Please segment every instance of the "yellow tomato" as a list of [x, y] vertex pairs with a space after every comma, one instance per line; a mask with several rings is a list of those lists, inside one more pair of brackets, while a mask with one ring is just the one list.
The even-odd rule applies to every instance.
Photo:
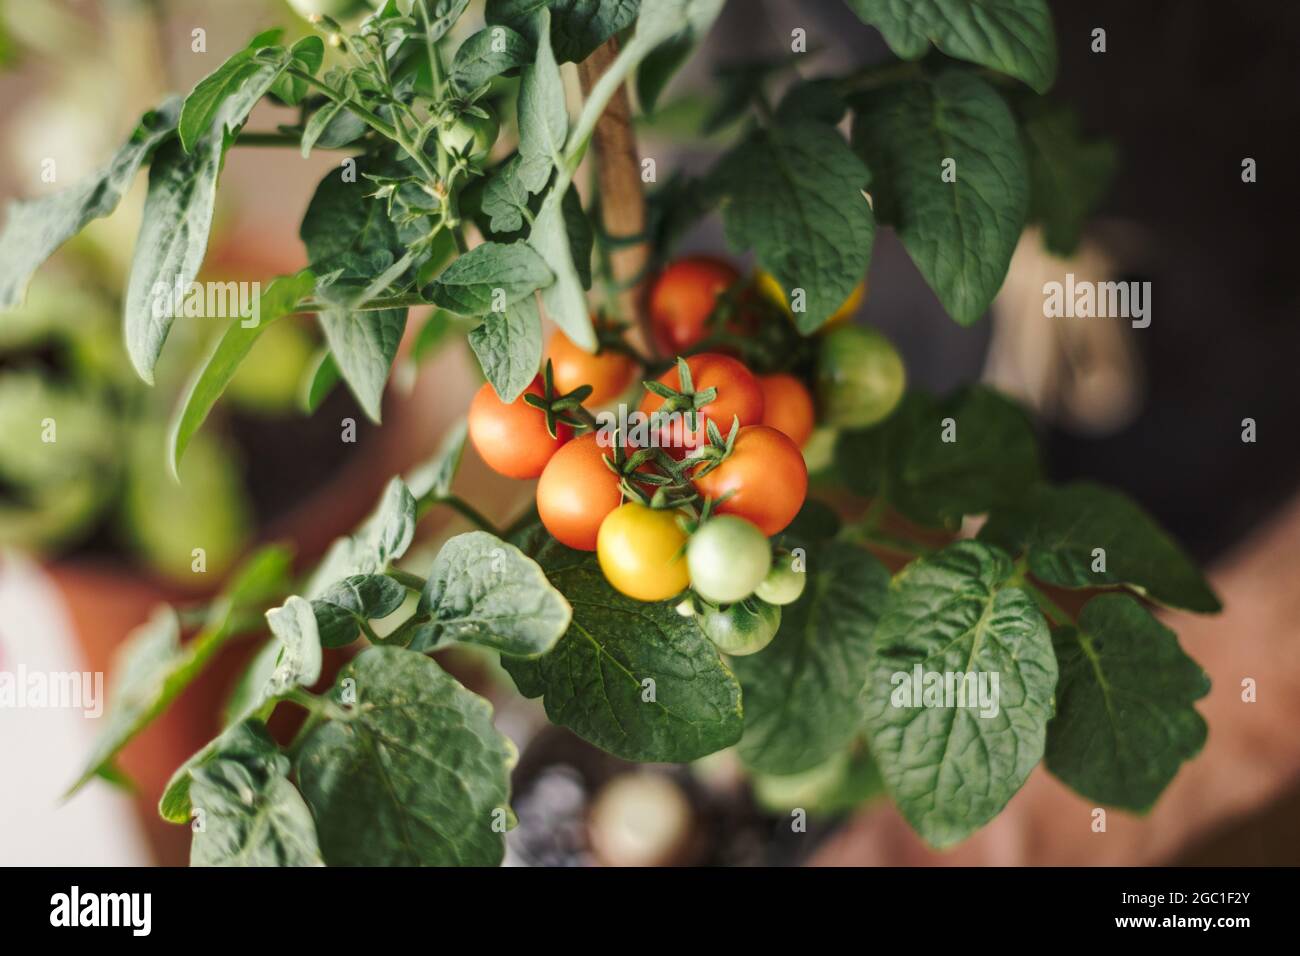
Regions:
[[662, 601], [686, 589], [689, 583], [689, 572], [683, 549], [688, 538], [678, 525], [676, 511], [656, 510], [636, 502], [628, 502], [610, 512], [602, 522], [597, 537], [597, 555], [601, 569], [612, 586], [623, 594], [641, 601]]

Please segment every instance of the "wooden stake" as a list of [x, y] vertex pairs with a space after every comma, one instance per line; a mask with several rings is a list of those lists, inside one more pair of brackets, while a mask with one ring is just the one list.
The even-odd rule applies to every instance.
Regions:
[[[623, 85], [610, 101], [595, 128], [592, 141], [596, 161], [604, 232], [615, 240], [645, 234], [647, 216], [638, 152], [627, 88]], [[647, 283], [643, 279], [619, 294], [618, 308], [632, 326], [635, 344], [645, 349], [651, 341], [646, 305]], [[642, 274], [649, 259], [649, 244], [643, 241], [614, 249], [609, 258], [614, 279], [621, 285]], [[611, 37], [578, 66], [583, 92], [587, 94], [618, 53], [618, 40]]]

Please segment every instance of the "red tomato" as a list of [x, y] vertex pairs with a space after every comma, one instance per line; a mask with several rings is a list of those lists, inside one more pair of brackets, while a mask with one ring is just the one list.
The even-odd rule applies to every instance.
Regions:
[[677, 260], [667, 266], [656, 279], [650, 292], [649, 305], [651, 325], [656, 344], [663, 354], [674, 356], [684, 353], [704, 338], [706, 333], [705, 323], [715, 306], [718, 296], [738, 281], [740, 273], [726, 261], [708, 256], [694, 256]]
[[605, 517], [622, 503], [619, 477], [605, 462], [605, 456], [613, 451], [599, 443], [598, 433], [590, 432], [571, 441], [554, 454], [542, 473], [537, 489], [537, 507], [542, 522], [551, 535], [570, 548], [587, 551], [596, 550], [598, 531]]
[[[716, 387], [717, 397], [701, 408], [696, 431], [686, 433], [684, 412], [672, 425], [664, 427], [660, 432], [659, 444], [676, 457], [680, 457], [687, 451], [707, 443], [704, 421], [713, 420], [725, 436], [737, 416], [742, 427], [761, 423], [764, 409], [762, 389], [754, 375], [737, 359], [717, 353], [702, 353], [686, 359], [695, 393]], [[638, 409], [647, 415], [659, 410], [664, 403], [664, 399], [647, 390]], [[675, 389], [681, 389], [678, 371], [675, 365], [658, 378], [659, 382]]]
[[636, 364], [630, 356], [608, 350], [593, 354], [580, 349], [558, 328], [548, 341], [543, 362], [550, 359], [553, 369], [553, 385], [557, 393], [565, 394], [583, 385], [591, 385], [594, 389], [585, 404], [603, 406], [616, 398], [630, 385], [636, 370]]
[[774, 428], [764, 425], [756, 425], [740, 429], [731, 454], [714, 470], [696, 479], [694, 484], [701, 495], [717, 500], [730, 491], [734, 493], [717, 507], [716, 513], [737, 515], [753, 523], [768, 537], [780, 533], [793, 519], [805, 501], [808, 482], [807, 469], [801, 453], [791, 439]]
[[764, 411], [762, 424], [775, 428], [791, 439], [801, 449], [813, 432], [815, 420], [814, 406], [810, 391], [797, 377], [785, 373], [760, 376], [759, 380], [764, 396]]
[[[476, 394], [468, 414], [468, 434], [473, 445], [485, 462], [494, 470], [509, 477], [522, 479], [538, 477], [553, 455], [572, 435], [572, 428], [558, 423], [556, 438], [547, 433], [545, 414], [524, 401], [524, 394], [511, 403], [503, 403], [489, 384], [485, 383]], [[523, 393], [544, 395], [542, 378], [538, 375]]]

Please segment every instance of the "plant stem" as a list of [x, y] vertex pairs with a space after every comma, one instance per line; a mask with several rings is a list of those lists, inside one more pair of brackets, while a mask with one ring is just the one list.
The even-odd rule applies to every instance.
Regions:
[[270, 132], [245, 131], [240, 133], [236, 141], [235, 146], [252, 147], [296, 147], [300, 145], [300, 137], [286, 133]]
[[498, 537], [502, 536], [500, 531], [493, 522], [463, 499], [455, 495], [428, 499], [427, 503], [428, 507], [444, 505], [456, 511], [481, 529]]
[[333, 102], [339, 103], [359, 117], [373, 129], [389, 139], [397, 141], [398, 131], [373, 112], [348, 98], [341, 97], [334, 89], [305, 70], [294, 66], [288, 66], [285, 72], [302, 80], [320, 92]]
[[836, 91], [842, 94], [858, 91], [875, 89], [901, 80], [915, 77], [921, 75], [921, 65], [914, 60], [871, 65], [838, 79], [834, 84]]
[[390, 568], [385, 572], [389, 577], [411, 590], [418, 591], [422, 591], [425, 585], [425, 580], [417, 575], [395, 568]]
[[428, 12], [423, 3], [417, 4], [422, 22], [426, 51], [430, 69], [431, 82], [436, 98], [441, 99], [445, 84], [445, 80], [440, 57], [437, 50], [436, 41], [432, 38]]
[[[432, 304], [416, 293], [407, 293], [399, 295], [374, 298], [350, 307], [350, 312], [364, 312], [400, 308], [406, 308]], [[322, 303], [313, 298], [309, 298], [298, 303], [293, 310], [294, 314], [317, 313], [326, 311], [335, 307], [327, 303]]]

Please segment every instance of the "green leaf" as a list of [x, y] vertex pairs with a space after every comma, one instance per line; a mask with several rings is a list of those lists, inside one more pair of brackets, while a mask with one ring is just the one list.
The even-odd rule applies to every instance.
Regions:
[[341, 670], [335, 692], [336, 699], [346, 685], [356, 697], [345, 718], [331, 720], [311, 733], [295, 761], [299, 783], [316, 820], [322, 853], [328, 865], [499, 865], [504, 854], [503, 823], [509, 819], [509, 771], [516, 759], [515, 747], [492, 726], [490, 704], [464, 688], [426, 656], [402, 648], [376, 647], [367, 650]]
[[132, 183], [140, 167], [160, 145], [173, 135], [180, 112], [180, 99], [171, 97], [156, 109], [145, 114], [128, 139], [105, 167], [70, 189], [47, 197], [9, 203], [5, 229], [0, 234], [0, 310], [12, 309], [23, 302], [30, 279], [42, 263], [70, 238], [93, 220], [111, 215]]
[[205, 255], [214, 211], [217, 182], [226, 146], [220, 129], [197, 142], [188, 154], [175, 139], [162, 146], [154, 157], [150, 171], [148, 192], [127, 286], [124, 307], [125, 332], [128, 351], [136, 371], [146, 383], [153, 384], [153, 369], [177, 312], [177, 288], [184, 294], [197, 275]]
[[777, 540], [783, 546], [805, 546], [828, 541], [835, 537], [842, 525], [838, 515], [833, 509], [818, 498], [808, 497], [794, 518]]
[[988, 83], [969, 72], [952, 68], [936, 76], [883, 88], [856, 98], [852, 142], [872, 170], [874, 209], [880, 221], [893, 225], [915, 263], [950, 315], [961, 325], [971, 325], [984, 314], [1002, 283], [1028, 214], [1028, 170], [1015, 120], [1005, 102]]
[[863, 712], [860, 692], [870, 661], [870, 635], [881, 611], [889, 581], [888, 570], [866, 551], [842, 541], [811, 546], [807, 551], [808, 584], [799, 600], [783, 609], [781, 627], [771, 645], [760, 653], [731, 660], [744, 692], [745, 732], [738, 751], [743, 762], [754, 770], [774, 774], [791, 774], [810, 770], [844, 749], [861, 730]]
[[572, 551], [552, 542], [542, 547], [536, 559], [573, 608], [573, 623], [551, 652], [537, 659], [502, 658], [502, 662], [525, 697], [543, 697], [548, 719], [626, 761], [681, 762], [695, 759], [736, 743], [743, 731], [740, 684], [693, 620], [679, 616], [670, 603], [644, 603], [624, 596], [609, 587], [593, 555]]
[[497, 76], [528, 63], [532, 56], [532, 48], [530, 43], [516, 31], [507, 26], [498, 24], [488, 26], [466, 39], [457, 50], [450, 69], [450, 80], [463, 93], [474, 91]]
[[241, 723], [255, 716], [262, 720], [270, 716], [276, 703], [296, 688], [309, 686], [319, 681], [322, 658], [321, 642], [316, 622], [312, 616], [312, 605], [297, 596], [289, 598], [282, 607], [269, 610], [266, 615], [269, 626], [276, 636], [262, 648], [245, 671], [224, 710], [226, 730], [190, 757], [171, 777], [159, 802], [159, 814], [165, 820], [175, 823], [184, 823], [190, 819], [192, 812], [191, 796], [192, 770], [210, 760], [225, 744], [230, 734], [237, 733]]
[[345, 382], [367, 416], [376, 423], [381, 422], [382, 398], [392, 364], [405, 329], [408, 311], [404, 308], [357, 312], [344, 309], [329, 308], [319, 313], [318, 317], [331, 352]]
[[1209, 677], [1180, 649], [1175, 633], [1158, 622], [1135, 598], [1114, 592], [1093, 597], [1080, 614], [1077, 626], [1057, 628], [1052, 634], [1060, 673], [1056, 718], [1049, 724], [1045, 760], [1047, 769], [1090, 800], [1140, 812], [1147, 812], [1184, 763], [1201, 751], [1207, 735], [1206, 723], [1192, 705], [1210, 691]]
[[1056, 76], [1057, 59], [1051, 15], [1045, 0], [909, 0], [905, 4], [892, 0], [846, 0], [864, 22], [878, 28], [893, 51], [903, 59], [919, 59], [932, 43], [948, 56], [972, 62], [1022, 80], [1041, 94], [1050, 88]]
[[1118, 170], [1118, 152], [1113, 141], [1086, 141], [1080, 131], [1078, 117], [1073, 111], [1060, 107], [1044, 106], [1031, 112], [1022, 127], [1027, 154], [1030, 186], [1029, 221], [1041, 225], [1045, 245], [1050, 252], [1061, 257], [1071, 256], [1077, 248], [1086, 221], [1108, 190]]
[[[276, 668], [281, 646], [277, 638], [270, 638], [248, 664], [225, 703], [222, 712], [222, 721], [227, 727], [236, 724], [246, 716], [255, 712], [264, 702], [264, 689], [269, 683]], [[184, 812], [176, 822], [182, 822], [188, 818], [188, 803]], [[166, 812], [161, 812], [164, 819], [174, 819]]]
[[305, 158], [309, 157], [311, 152], [328, 128], [345, 108], [343, 101], [337, 100], [328, 102], [315, 111], [308, 120], [304, 127], [300, 148], [301, 155]]
[[428, 616], [428, 622], [420, 626], [410, 644], [412, 650], [427, 651], [455, 642], [479, 644], [513, 657], [535, 657], [551, 650], [570, 625], [573, 611], [561, 593], [552, 586], [537, 563], [511, 544], [483, 531], [475, 531], [453, 537], [440, 550], [419, 601], [417, 615]]
[[[870, 746], [892, 797], [908, 822], [934, 847], [947, 847], [964, 839], [1001, 811], [1042, 757], [1058, 674], [1047, 624], [1028, 591], [1012, 583], [1012, 562], [1006, 554], [981, 542], [962, 541], [910, 565], [895, 578], [872, 638], [872, 662], [864, 690]], [[949, 675], [971, 675], [967, 697], [932, 697], [924, 693]], [[975, 691], [983, 680], [984, 699]]]
[[279, 751], [261, 723], [249, 720], [224, 734], [219, 747], [206, 761], [188, 771], [193, 779], [189, 789], [201, 825], [195, 827], [190, 860], [192, 866], [323, 866], [311, 813], [300, 794], [287, 779], [290, 763]]
[[635, 80], [637, 99], [644, 113], [653, 114], [660, 97], [678, 71], [695, 49], [695, 39], [683, 34], [660, 45], [644, 57], [638, 67]]
[[806, 310], [796, 314], [797, 325], [806, 334], [816, 330], [837, 310], [867, 271], [874, 235], [874, 217], [863, 191], [871, 175], [832, 126], [811, 122], [800, 122], [755, 132], [724, 159], [714, 177], [724, 196], [723, 216], [728, 240], [737, 251], [753, 248], [761, 267], [776, 277], [783, 288], [806, 290]]
[[462, 419], [450, 428], [432, 458], [410, 471], [404, 480], [418, 502], [434, 501], [449, 496], [463, 455], [467, 434], [467, 421]]
[[553, 190], [546, 198], [530, 232], [528, 242], [541, 256], [554, 275], [554, 281], [541, 291], [542, 302], [547, 316], [558, 325], [575, 345], [593, 353], [598, 345], [587, 304], [581, 276], [574, 262], [572, 241], [567, 228], [563, 199]]
[[83, 773], [66, 794], [70, 796], [112, 763], [121, 749], [158, 715], [190, 684], [234, 632], [236, 612], [261, 607], [286, 583], [291, 555], [284, 547], [273, 545], [258, 550], [232, 576], [225, 590], [211, 605], [203, 629], [183, 649], [180, 645], [180, 622], [173, 608], [160, 606], [147, 623], [136, 629], [118, 649], [112, 670], [113, 688], [107, 713]]
[[1027, 554], [1029, 571], [1042, 582], [1066, 588], [1092, 588], [1123, 584], [1160, 603], [1201, 613], [1217, 613], [1222, 606], [1195, 564], [1143, 509], [1120, 491], [1081, 481], [1060, 487], [1039, 486], [994, 511], [979, 536], [1016, 554]]
[[815, 767], [797, 774], [787, 775], [754, 774], [752, 778], [754, 796], [759, 805], [774, 813], [784, 813], [799, 808], [816, 815], [841, 815], [852, 811], [884, 793], [884, 786], [879, 770], [862, 741], [856, 741]]
[[[310, 35], [297, 40], [289, 52], [290, 64], [314, 76], [321, 66], [324, 58], [324, 44], [320, 36]], [[273, 83], [271, 91], [288, 105], [296, 106], [311, 92], [307, 80], [283, 72]]]
[[389, 481], [375, 510], [355, 533], [338, 539], [332, 545], [308, 584], [305, 595], [309, 598], [319, 597], [338, 581], [351, 575], [383, 572], [390, 563], [402, 557], [413, 540], [417, 516], [416, 500], [400, 477]]
[[394, 174], [394, 168], [379, 159], [361, 157], [356, 159], [355, 180], [343, 178], [347, 170], [333, 169], [320, 181], [301, 223], [300, 236], [306, 246], [311, 269], [318, 277], [333, 276], [335, 282], [368, 284], [378, 275], [403, 258], [408, 249], [396, 225], [389, 217], [385, 202], [367, 195], [373, 192], [374, 183], [367, 176], [384, 176]]
[[[266, 618], [270, 630], [279, 640], [282, 646], [267, 692], [266, 699], [280, 695], [296, 687], [310, 687], [320, 679], [322, 663], [322, 641], [313, 607], [315, 602], [310, 602], [299, 596], [290, 596], [282, 606], [267, 611]], [[329, 591], [323, 597], [327, 599], [338, 592]]]
[[590, 290], [592, 282], [592, 256], [595, 238], [591, 222], [582, 206], [580, 194], [574, 189], [567, 189], [564, 194], [561, 204], [561, 211], [570, 246], [571, 257], [581, 285], [584, 290]]
[[525, 219], [531, 220], [532, 214], [529, 203], [530, 195], [539, 191], [546, 185], [552, 166], [550, 158], [537, 155], [527, 158], [517, 153], [493, 172], [484, 188], [481, 206], [482, 212], [490, 217], [490, 229], [495, 233], [511, 233], [522, 229]]
[[174, 476], [178, 476], [181, 459], [192, 437], [202, 425], [260, 335], [274, 321], [293, 312], [299, 301], [310, 295], [316, 279], [310, 271], [304, 270], [296, 275], [276, 278], [262, 291], [259, 300], [256, 324], [249, 325], [245, 319], [235, 318], [192, 380], [184, 397], [177, 407], [170, 426], [168, 460]]
[[318, 350], [300, 386], [300, 394], [299, 399], [302, 410], [309, 415], [314, 414], [340, 381], [341, 375], [337, 364], [327, 346]]
[[[518, 100], [519, 154], [525, 162], [535, 166], [546, 160], [559, 167], [568, 133], [568, 117], [563, 82], [548, 39], [549, 34], [543, 33], [537, 48], [535, 61], [524, 68], [521, 75]], [[549, 22], [549, 13], [543, 8], [539, 16], [543, 31]]]
[[[460, 18], [468, 6], [470, 0], [427, 0], [426, 4], [429, 20], [429, 41], [435, 42], [443, 37]], [[408, 9], [403, 12], [410, 13], [414, 8], [414, 0], [405, 3]], [[416, 15], [416, 22], [423, 25], [423, 20]]]
[[585, 59], [603, 42], [632, 24], [642, 0], [487, 0], [485, 15], [488, 24], [504, 24], [519, 32], [530, 45], [535, 44], [539, 35], [538, 12], [550, 8], [549, 44], [553, 44], [556, 56], [562, 62], [579, 62]]
[[710, 27], [721, 11], [724, 0], [646, 0], [641, 6], [631, 44], [641, 49], [642, 55], [675, 37], [684, 35], [698, 40]]
[[153, 612], [148, 622], [135, 629], [117, 650], [110, 670], [113, 680], [112, 689], [98, 736], [80, 777], [67, 793], [73, 794], [93, 778], [101, 767], [110, 765], [123, 746], [157, 715], [165, 707], [166, 686], [171, 676], [179, 671], [182, 658], [179, 618], [170, 606], [161, 606]]
[[534, 299], [525, 299], [510, 306], [503, 312], [489, 312], [480, 324], [468, 333], [468, 341], [478, 359], [484, 374], [501, 400], [507, 403], [515, 401], [535, 378], [541, 361], [543, 348], [540, 316]]
[[832, 125], [838, 125], [849, 107], [837, 87], [837, 82], [832, 79], [816, 79], [797, 83], [788, 89], [780, 101], [775, 114], [779, 123], [791, 123], [805, 118]]
[[382, 574], [351, 575], [336, 583], [310, 603], [322, 646], [328, 648], [341, 647], [354, 642], [370, 621], [382, 619], [393, 613], [403, 604], [407, 593], [406, 588], [392, 578]]
[[233, 130], [243, 124], [255, 106], [292, 62], [291, 54], [282, 48], [276, 48], [263, 60], [256, 55], [269, 46], [266, 34], [254, 39], [250, 46], [238, 52], [198, 83], [185, 100], [180, 113], [178, 133], [185, 152], [191, 152], [204, 137], [214, 132], [219, 140], [224, 134], [224, 129], [212, 129], [220, 115], [222, 127]]
[[534, 291], [551, 283], [554, 277], [541, 256], [525, 242], [505, 243], [485, 242], [453, 261], [426, 290], [427, 296], [440, 306], [459, 315], [483, 315], [512, 305], [531, 296]]
[[965, 516], [987, 513], [999, 504], [1019, 498], [1042, 476], [1032, 424], [1020, 406], [993, 390], [979, 385], [965, 388], [939, 402], [920, 392], [910, 392], [890, 417], [872, 428], [840, 432], [835, 447], [835, 462], [841, 478], [849, 489], [865, 497], [881, 496], [906, 517], [922, 525], [956, 530]]

